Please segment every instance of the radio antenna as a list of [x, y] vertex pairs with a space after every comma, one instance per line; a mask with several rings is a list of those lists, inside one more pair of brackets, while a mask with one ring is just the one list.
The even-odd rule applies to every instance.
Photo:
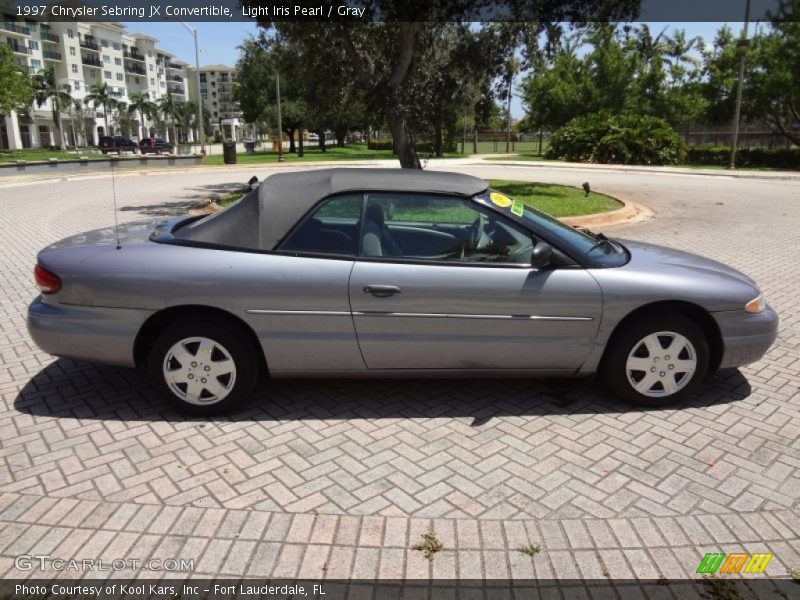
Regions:
[[116, 248], [117, 250], [121, 249], [121, 245], [119, 233], [117, 210], [116, 196], [115, 179], [114, 164], [117, 159], [114, 157], [109, 157], [110, 162], [112, 185], [112, 195], [114, 214], [114, 225], [116, 241]]

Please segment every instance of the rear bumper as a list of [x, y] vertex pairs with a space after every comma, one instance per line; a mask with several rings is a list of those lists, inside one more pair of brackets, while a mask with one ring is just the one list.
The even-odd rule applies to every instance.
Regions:
[[749, 314], [743, 310], [711, 313], [720, 328], [724, 348], [720, 368], [733, 368], [749, 364], [760, 360], [771, 346], [777, 337], [779, 320], [777, 313], [768, 306], [761, 314]]
[[41, 295], [29, 305], [27, 323], [29, 334], [38, 347], [49, 354], [73, 359], [124, 366], [134, 366], [134, 342], [141, 326], [153, 311], [132, 309], [77, 306], [43, 303]]

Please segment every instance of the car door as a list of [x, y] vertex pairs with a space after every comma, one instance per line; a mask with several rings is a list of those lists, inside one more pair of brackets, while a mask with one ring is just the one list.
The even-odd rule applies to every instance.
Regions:
[[585, 270], [574, 265], [536, 269], [530, 266], [530, 254], [536, 241], [525, 229], [489, 209], [462, 198], [432, 195], [371, 193], [366, 202], [359, 254], [352, 271], [349, 286], [351, 308], [359, 345], [368, 369], [521, 370], [571, 371], [579, 368], [593, 344], [601, 316], [602, 300], [599, 285]]
[[348, 282], [356, 254], [362, 194], [336, 196], [323, 200], [302, 219], [280, 244], [276, 255], [267, 255], [262, 285], [266, 288], [262, 305], [246, 312], [263, 342], [271, 373], [282, 376], [305, 374], [362, 371], [366, 369], [357, 342], [349, 304]]

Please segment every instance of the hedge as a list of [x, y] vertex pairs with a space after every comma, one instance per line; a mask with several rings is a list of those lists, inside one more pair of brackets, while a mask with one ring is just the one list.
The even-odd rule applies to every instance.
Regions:
[[633, 114], [612, 115], [601, 111], [574, 118], [551, 135], [547, 157], [579, 162], [622, 164], [666, 165], [680, 163], [684, 156], [684, 141], [664, 119], [650, 116]]
[[[755, 148], [741, 148], [736, 153], [736, 167], [753, 167], [800, 170], [800, 149], [784, 148], [777, 149]], [[729, 161], [730, 147], [689, 147], [685, 160], [686, 164], [704, 166], [702, 165], [727, 166]]]

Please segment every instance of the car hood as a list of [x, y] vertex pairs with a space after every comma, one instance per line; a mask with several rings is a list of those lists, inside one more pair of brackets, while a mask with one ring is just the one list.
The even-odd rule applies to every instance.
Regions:
[[631, 260], [625, 265], [635, 269], [657, 269], [662, 272], [667, 271], [678, 274], [683, 273], [702, 276], [735, 283], [742, 283], [757, 288], [755, 280], [735, 269], [724, 264], [699, 255], [671, 248], [639, 242], [624, 240], [620, 240], [631, 253]]
[[678, 300], [693, 302], [711, 311], [734, 310], [742, 309], [747, 302], [755, 298], [760, 292], [754, 280], [735, 269], [716, 261], [694, 254], [670, 248], [628, 240], [619, 240], [630, 251], [630, 261], [622, 267], [597, 270], [594, 273], [608, 297], [636, 297], [643, 301]]

